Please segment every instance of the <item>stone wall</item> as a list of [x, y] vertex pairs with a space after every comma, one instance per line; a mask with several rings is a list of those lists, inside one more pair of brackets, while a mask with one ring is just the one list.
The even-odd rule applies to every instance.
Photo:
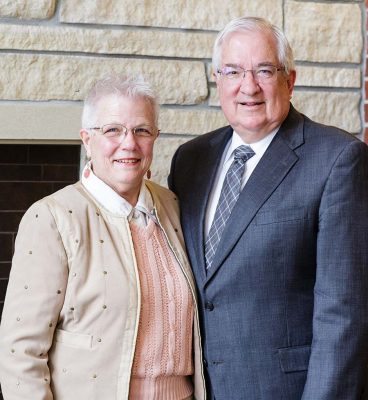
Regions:
[[143, 2], [125, 0], [0, 0], [0, 142], [34, 142], [77, 143], [80, 124], [81, 101], [87, 89], [95, 79], [109, 72], [139, 72], [145, 74], [157, 89], [162, 106], [159, 124], [162, 134], [157, 143], [152, 178], [165, 184], [170, 159], [175, 148], [189, 138], [224, 125], [225, 121], [218, 104], [215, 85], [211, 76], [211, 54], [214, 36], [231, 18], [247, 14], [265, 17], [284, 29], [295, 51], [298, 74], [293, 102], [296, 107], [318, 121], [336, 125], [362, 137], [362, 83], [365, 9], [363, 0], [346, 1], [246, 0], [221, 1], [213, 0], [147, 0]]

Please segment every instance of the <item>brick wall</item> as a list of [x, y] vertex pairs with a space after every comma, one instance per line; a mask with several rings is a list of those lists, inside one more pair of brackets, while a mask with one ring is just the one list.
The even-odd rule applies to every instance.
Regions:
[[0, 151], [0, 312], [2, 309], [13, 250], [14, 240], [21, 217], [27, 208], [37, 200], [65, 186], [78, 180], [80, 151], [80, 146], [76, 145], [18, 145], [0, 144]]
[[[80, 145], [34, 145], [0, 144], [0, 316], [2, 311], [14, 247], [14, 241], [20, 220], [26, 209], [37, 200], [65, 186], [78, 180], [79, 171]], [[0, 393], [0, 400], [3, 398]]]

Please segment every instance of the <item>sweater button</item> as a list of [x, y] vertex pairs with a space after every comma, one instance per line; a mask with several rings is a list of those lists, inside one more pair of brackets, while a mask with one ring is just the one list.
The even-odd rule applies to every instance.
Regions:
[[214, 310], [214, 306], [212, 302], [208, 301], [205, 303], [205, 309], [209, 311], [213, 311]]

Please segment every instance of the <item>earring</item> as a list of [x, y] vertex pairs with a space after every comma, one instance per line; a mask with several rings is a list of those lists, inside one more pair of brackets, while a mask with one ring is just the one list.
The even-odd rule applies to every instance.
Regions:
[[148, 169], [146, 174], [148, 181], [151, 177], [151, 171], [152, 170]]
[[85, 178], [88, 178], [91, 172], [90, 168], [88, 167], [86, 167], [84, 171], [84, 174], [83, 174]]

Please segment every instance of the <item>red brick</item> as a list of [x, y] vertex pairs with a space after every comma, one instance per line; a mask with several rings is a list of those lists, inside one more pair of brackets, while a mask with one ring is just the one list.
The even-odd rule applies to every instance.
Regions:
[[80, 157], [80, 145], [31, 145], [29, 152], [30, 156], [29, 161], [33, 164], [39, 163], [44, 164], [53, 164], [74, 165], [78, 165]]
[[14, 164], [0, 164], [0, 181], [39, 181], [41, 178], [41, 171], [42, 173], [41, 165]]
[[24, 211], [29, 208], [32, 203], [52, 193], [53, 189], [52, 183], [32, 182], [0, 182], [0, 193], [3, 193], [0, 197], [0, 210], [13, 211]]
[[28, 159], [28, 154], [29, 146], [27, 145], [19, 145], [1, 144], [0, 147], [0, 163], [26, 163]]
[[44, 165], [43, 170], [42, 181], [65, 182], [76, 182], [79, 177], [79, 166], [75, 165], [71, 166], [67, 165]]
[[5, 234], [0, 234], [0, 261], [9, 262], [11, 261], [13, 253], [13, 234], [7, 233], [3, 233]]
[[74, 181], [70, 181], [72, 182], [56, 182], [52, 183], [52, 192], [55, 192], [61, 189], [70, 184], [72, 184], [76, 182]]
[[368, 122], [368, 104], [364, 104], [364, 118], [365, 122]]
[[20, 221], [23, 215], [23, 212], [5, 211], [1, 211], [0, 209], [0, 232], [3, 233], [15, 233], [17, 232]]
[[5, 295], [8, 282], [8, 280], [6, 279], [0, 279], [0, 301], [3, 301], [5, 299]]
[[9, 275], [11, 266], [11, 262], [0, 262], [0, 279], [3, 278], [7, 279]]

